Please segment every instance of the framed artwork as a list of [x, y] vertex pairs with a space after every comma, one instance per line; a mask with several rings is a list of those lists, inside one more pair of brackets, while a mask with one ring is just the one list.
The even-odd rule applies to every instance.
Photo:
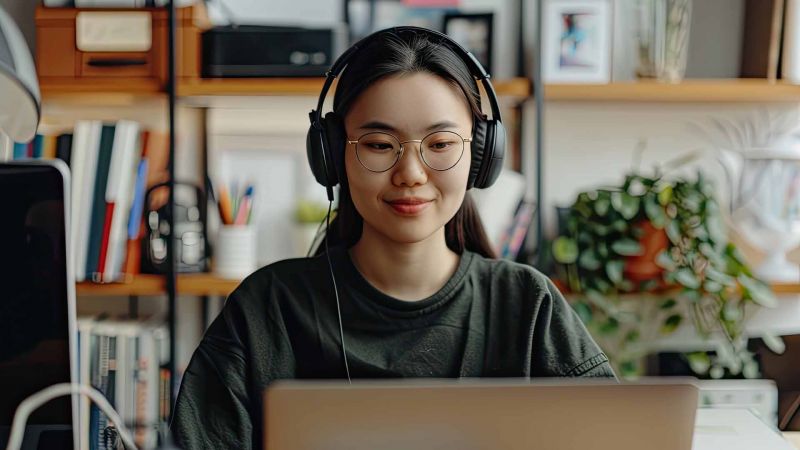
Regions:
[[449, 12], [444, 15], [442, 31], [473, 54], [487, 72], [492, 73], [493, 13], [488, 13], [474, 14]]
[[556, 83], [608, 83], [611, 79], [612, 7], [609, 0], [546, 0], [543, 25], [542, 69], [545, 82]]

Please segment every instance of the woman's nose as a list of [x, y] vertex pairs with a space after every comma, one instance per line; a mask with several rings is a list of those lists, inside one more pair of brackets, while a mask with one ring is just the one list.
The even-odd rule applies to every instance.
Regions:
[[421, 155], [419, 142], [407, 142], [403, 144], [403, 152], [395, 168], [392, 178], [394, 184], [410, 186], [424, 184], [427, 180], [427, 174], [426, 167]]

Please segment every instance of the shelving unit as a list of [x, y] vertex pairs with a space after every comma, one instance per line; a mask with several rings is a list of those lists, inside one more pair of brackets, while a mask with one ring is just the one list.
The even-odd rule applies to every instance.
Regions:
[[782, 82], [775, 82], [764, 79], [689, 79], [677, 84], [671, 84], [654, 81], [641, 81], [619, 82], [607, 84], [550, 84], [545, 86], [545, 99], [549, 101], [573, 101], [606, 102], [610, 101], [629, 102], [667, 102], [671, 103], [716, 102], [800, 102], [800, 85], [794, 85]]
[[[102, 284], [90, 282], [78, 283], [76, 288], [78, 296], [157, 296], [166, 294], [166, 287], [163, 275], [151, 275], [141, 274], [124, 283], [110, 283]], [[224, 279], [208, 273], [200, 273], [196, 274], [178, 274], [176, 291], [178, 295], [207, 296], [227, 296], [237, 287], [241, 280]]]

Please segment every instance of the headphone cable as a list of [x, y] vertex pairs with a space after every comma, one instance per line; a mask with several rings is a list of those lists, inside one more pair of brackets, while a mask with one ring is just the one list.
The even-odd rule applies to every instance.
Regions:
[[343, 324], [337, 286], [333, 270], [328, 243], [330, 234], [329, 233], [330, 217], [332, 206], [332, 201], [330, 201], [325, 224], [326, 229], [324, 241], [325, 247], [325, 252], [331, 277], [333, 283], [338, 319], [343, 360], [348, 383], [352, 384], [346, 352], [345, 340], [343, 330]]

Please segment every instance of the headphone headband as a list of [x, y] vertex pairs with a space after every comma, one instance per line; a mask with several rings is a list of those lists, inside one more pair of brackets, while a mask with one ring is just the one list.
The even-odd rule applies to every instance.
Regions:
[[354, 56], [362, 49], [378, 37], [391, 33], [398, 34], [408, 32], [421, 33], [432, 37], [439, 38], [441, 42], [457, 53], [468, 67], [472, 76], [481, 82], [488, 97], [493, 119], [501, 122], [501, 114], [495, 90], [490, 81], [491, 77], [472, 53], [444, 33], [424, 28], [412, 26], [399, 26], [377, 31], [361, 39], [339, 56], [326, 74], [326, 79], [321, 90], [316, 109], [309, 114], [312, 124], [320, 124], [322, 117], [322, 109], [328, 92], [333, 82], [343, 71]]

